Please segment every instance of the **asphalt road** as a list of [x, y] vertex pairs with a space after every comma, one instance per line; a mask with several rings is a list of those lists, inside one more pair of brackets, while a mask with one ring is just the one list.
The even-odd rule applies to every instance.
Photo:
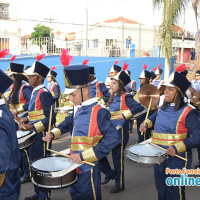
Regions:
[[[114, 184], [113, 180], [108, 183], [102, 187], [102, 199], [105, 200], [125, 200], [123, 199], [130, 200], [157, 200], [157, 192], [155, 186], [153, 167], [151, 166], [138, 166], [132, 162], [127, 159], [125, 161], [125, 190], [115, 194], [111, 194], [110, 191]], [[62, 136], [59, 140], [54, 141], [53, 145], [53, 149], [61, 151], [62, 150], [69, 148], [70, 142], [70, 138], [69, 134], [67, 134]], [[51, 195], [51, 200], [71, 200], [69, 193], [68, 188], [63, 188], [65, 189], [60, 189], [52, 190]], [[196, 200], [200, 199], [200, 187], [186, 187], [186, 200]], [[21, 194], [19, 200], [24, 200], [24, 198], [30, 196], [34, 194], [33, 184], [31, 182], [22, 185], [21, 190]], [[137, 139], [136, 131], [134, 129], [134, 134], [130, 134], [130, 138], [127, 147], [131, 145], [136, 143]], [[197, 160], [197, 154], [195, 148], [193, 151], [193, 164], [196, 164]], [[109, 154], [109, 159], [111, 162], [111, 157]], [[104, 178], [103, 174], [101, 178]]]

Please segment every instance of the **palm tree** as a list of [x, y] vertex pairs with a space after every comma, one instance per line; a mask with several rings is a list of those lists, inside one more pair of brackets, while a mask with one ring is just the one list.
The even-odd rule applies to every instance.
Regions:
[[170, 60], [172, 52], [172, 45], [173, 29], [173, 25], [177, 23], [180, 15], [181, 15], [184, 10], [185, 7], [190, 0], [153, 0], [153, 5], [155, 10], [156, 8], [160, 9], [163, 7], [162, 19], [162, 23], [160, 27], [159, 34], [162, 40], [162, 48], [165, 58], [165, 78], [166, 80], [169, 76], [170, 66]]

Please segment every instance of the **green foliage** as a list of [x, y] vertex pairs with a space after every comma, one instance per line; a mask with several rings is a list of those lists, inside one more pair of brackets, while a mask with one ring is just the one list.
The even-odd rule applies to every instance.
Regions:
[[50, 37], [50, 28], [40, 24], [39, 24], [35, 27], [34, 28], [34, 32], [31, 33], [31, 39], [36, 38], [46, 37]]

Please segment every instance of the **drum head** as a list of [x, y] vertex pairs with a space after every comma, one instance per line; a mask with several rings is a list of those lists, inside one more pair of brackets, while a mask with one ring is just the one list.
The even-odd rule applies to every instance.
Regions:
[[32, 167], [36, 169], [37, 170], [45, 172], [55, 172], [63, 170], [69, 167], [74, 164], [74, 162], [65, 157], [53, 156], [52, 157], [48, 157], [37, 160], [32, 163]]
[[164, 155], [166, 153], [165, 151], [158, 148], [150, 144], [136, 144], [138, 145], [134, 145], [130, 146], [127, 150], [132, 154], [136, 154], [135, 155], [147, 157], [158, 156]]
[[25, 136], [29, 134], [31, 132], [29, 131], [23, 131], [19, 130], [18, 132], [17, 130], [17, 138], [20, 138]]

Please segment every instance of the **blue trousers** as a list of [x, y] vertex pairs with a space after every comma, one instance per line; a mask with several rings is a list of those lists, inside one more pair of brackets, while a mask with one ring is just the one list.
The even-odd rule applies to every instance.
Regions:
[[185, 167], [187, 168], [191, 168], [192, 158], [192, 154], [191, 152], [185, 153], [184, 152], [179, 154], [179, 155], [183, 157], [187, 157], [184, 155], [187, 154], [188, 161], [187, 162], [176, 157], [169, 157], [169, 159], [166, 159], [164, 163], [160, 165], [155, 165], [154, 168], [154, 173], [157, 191], [158, 191], [158, 200], [185, 200], [185, 187], [183, 186], [167, 186], [165, 182], [165, 180], [169, 177], [180, 177], [180, 175], [172, 175], [168, 174], [168, 175], [165, 174], [165, 170], [167, 167], [171, 169], [181, 169]]
[[[44, 132], [40, 132], [42, 133], [36, 134], [35, 141], [29, 148], [29, 157], [31, 162], [32, 162], [37, 159], [45, 157], [48, 155], [50, 155], [50, 153], [46, 151], [46, 142], [43, 141], [42, 138], [44, 134]], [[38, 200], [48, 200], [49, 198], [49, 190], [44, 188], [39, 187], [34, 185], [35, 192], [38, 198]]]
[[97, 199], [95, 200], [100, 200], [102, 199], [101, 194], [101, 173], [99, 165], [99, 163], [97, 163], [92, 169], [86, 172], [78, 174], [78, 178], [76, 183], [71, 186], [70, 189], [69, 189], [72, 200], [92, 200]]
[[115, 183], [116, 183], [115, 187], [119, 189], [124, 188], [124, 150], [128, 142], [129, 138], [128, 127], [124, 128], [126, 129], [123, 128], [117, 131], [121, 132], [120, 133], [122, 141], [122, 143], [117, 145], [116, 147], [112, 149], [112, 155], [114, 167], [114, 170], [112, 169], [106, 156], [98, 162], [100, 162], [101, 170], [105, 175], [106, 177], [106, 179], [115, 179]]
[[19, 198], [20, 193], [16, 193], [9, 196], [5, 197], [0, 196], [0, 200], [18, 200]]
[[197, 148], [198, 159], [198, 163], [200, 166], [200, 147]]
[[30, 173], [29, 169], [30, 165], [29, 167], [30, 163], [29, 162], [28, 149], [22, 149], [21, 151], [20, 149], [21, 158], [20, 167], [21, 173], [24, 178], [28, 178], [30, 177]]

